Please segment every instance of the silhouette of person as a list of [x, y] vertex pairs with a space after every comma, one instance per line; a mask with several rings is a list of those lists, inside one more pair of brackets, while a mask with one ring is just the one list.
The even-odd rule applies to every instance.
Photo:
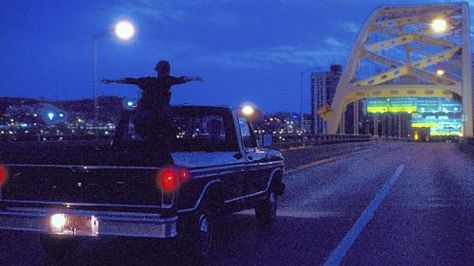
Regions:
[[176, 133], [174, 129], [170, 112], [171, 87], [175, 85], [186, 83], [192, 81], [204, 81], [200, 76], [192, 77], [185, 76], [175, 77], [170, 75], [171, 67], [168, 61], [162, 60], [156, 64], [155, 69], [157, 72], [157, 77], [125, 78], [116, 80], [104, 79], [100, 82], [107, 84], [111, 83], [130, 84], [137, 85], [142, 91], [136, 110], [135, 126], [139, 134], [147, 141], [155, 143], [163, 139], [163, 144], [169, 144], [174, 141]]

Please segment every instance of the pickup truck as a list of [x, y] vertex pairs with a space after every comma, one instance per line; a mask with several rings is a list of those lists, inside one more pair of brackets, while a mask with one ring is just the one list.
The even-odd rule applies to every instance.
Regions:
[[205, 258], [215, 250], [215, 233], [223, 215], [247, 209], [255, 208], [257, 222], [270, 225], [276, 217], [277, 197], [284, 192], [283, 174], [284, 168], [283, 158], [280, 152], [258, 145], [250, 121], [237, 110], [224, 107], [190, 106], [172, 106], [172, 114], [176, 135], [174, 143], [160, 143], [153, 145], [147, 144], [135, 130], [133, 112], [123, 116], [114, 140], [21, 142], [0, 144], [0, 230], [13, 230], [39, 233], [42, 245], [47, 253], [56, 255], [73, 253], [80, 238], [122, 237], [167, 239], [185, 245], [190, 256]]

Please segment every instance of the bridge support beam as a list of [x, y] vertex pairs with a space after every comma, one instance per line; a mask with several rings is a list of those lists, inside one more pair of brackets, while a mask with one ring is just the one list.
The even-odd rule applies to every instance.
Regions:
[[359, 101], [356, 101], [353, 103], [354, 107], [353, 126], [353, 133], [354, 135], [358, 135], [359, 133]]

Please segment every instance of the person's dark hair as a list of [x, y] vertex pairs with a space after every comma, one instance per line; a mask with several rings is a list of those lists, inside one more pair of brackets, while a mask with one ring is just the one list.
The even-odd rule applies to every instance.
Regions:
[[171, 67], [169, 62], [165, 60], [161, 60], [156, 64], [155, 69], [156, 70], [161, 74], [169, 74], [170, 72]]

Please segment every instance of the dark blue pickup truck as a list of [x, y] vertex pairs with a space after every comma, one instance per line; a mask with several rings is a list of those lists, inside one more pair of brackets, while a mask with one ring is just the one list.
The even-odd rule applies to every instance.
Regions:
[[254, 207], [258, 223], [271, 224], [276, 217], [277, 197], [284, 192], [283, 175], [284, 167], [282, 153], [258, 145], [251, 124], [239, 111], [222, 107], [192, 106], [176, 106], [171, 109], [177, 138], [170, 143], [161, 143], [169, 148], [163, 149], [158, 142], [155, 146], [148, 144], [135, 132], [133, 114], [126, 116], [113, 141], [84, 141], [30, 142], [4, 143], [0, 145], [0, 229], [36, 232], [40, 233], [42, 245], [51, 254], [72, 253], [81, 237], [99, 238], [108, 236], [169, 239], [185, 244], [191, 255], [205, 257], [212, 253], [214, 241], [214, 233], [223, 215]]

